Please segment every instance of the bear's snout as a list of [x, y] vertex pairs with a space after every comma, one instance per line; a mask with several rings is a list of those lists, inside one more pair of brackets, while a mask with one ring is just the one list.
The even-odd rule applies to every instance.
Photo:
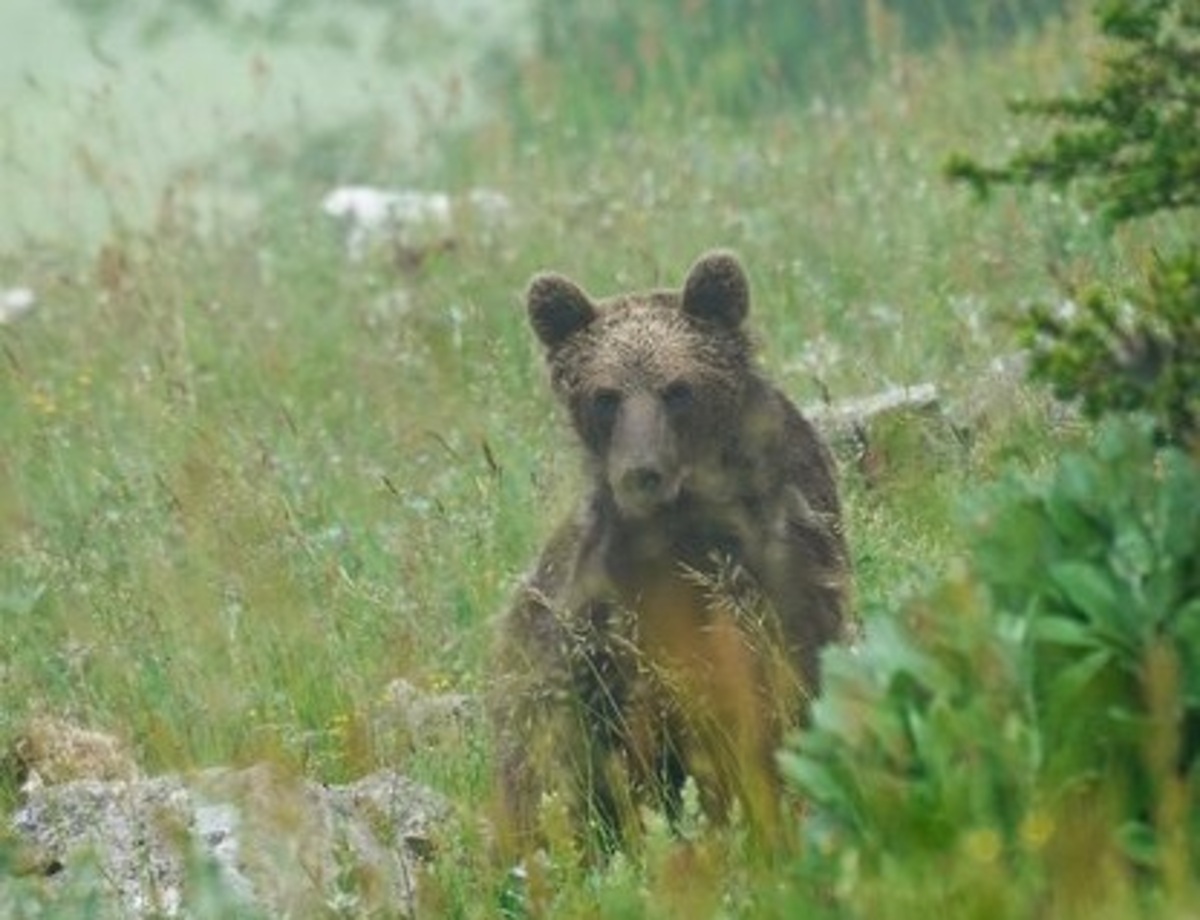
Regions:
[[624, 511], [636, 515], [645, 514], [672, 503], [679, 496], [679, 477], [668, 477], [659, 469], [648, 466], [640, 466], [623, 471], [617, 489], [618, 502]]
[[639, 394], [623, 400], [615, 420], [609, 450], [609, 472], [610, 484], [618, 505], [624, 513], [637, 517], [644, 516], [675, 501], [679, 494], [682, 478], [675, 435], [666, 412], [652, 394]]

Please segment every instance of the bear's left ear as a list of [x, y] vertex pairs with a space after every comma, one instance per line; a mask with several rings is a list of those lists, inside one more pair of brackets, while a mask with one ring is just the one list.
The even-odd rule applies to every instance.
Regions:
[[531, 280], [526, 294], [528, 317], [537, 336], [548, 349], [556, 348], [577, 332], [589, 325], [596, 316], [596, 308], [586, 293], [576, 284], [563, 276], [553, 273], [540, 273]]
[[748, 313], [750, 296], [748, 279], [737, 257], [730, 251], [714, 251], [701, 256], [689, 270], [682, 292], [682, 310], [693, 317], [718, 323], [731, 328], [737, 328]]

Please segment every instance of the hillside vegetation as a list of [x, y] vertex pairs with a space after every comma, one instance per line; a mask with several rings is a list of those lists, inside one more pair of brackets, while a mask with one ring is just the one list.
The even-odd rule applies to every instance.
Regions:
[[[1047, 137], [1047, 125], [1012, 115], [1005, 99], [1067, 95], [1090, 85], [1105, 47], [1090, 11], [1031, 4], [975, 41], [957, 21], [908, 34], [894, 4], [863, 4], [878, 16], [840, 82], [779, 85], [764, 97], [722, 97], [750, 66], [726, 45], [671, 45], [669, 27], [646, 18], [625, 54], [647, 79], [590, 85], [556, 67], [545, 45], [491, 58], [492, 107], [467, 123], [431, 116], [420, 163], [400, 162], [384, 128], [364, 117], [333, 130], [285, 126], [135, 193], [154, 202], [151, 220], [124, 216], [128, 175], [81, 167], [115, 217], [101, 242], [32, 234], [0, 254], [0, 283], [36, 290], [38, 306], [0, 330], [0, 739], [15, 736], [30, 717], [47, 712], [128, 738], [147, 773], [266, 761], [324, 783], [347, 782], [386, 765], [448, 794], [459, 808], [420, 884], [425, 916], [664, 917], [1163, 917], [1196, 913], [1196, 768], [1178, 728], [1200, 710], [1200, 588], [1197, 454], [1156, 441], [1148, 424], [1098, 422], [1006, 369], [1025, 341], [1015, 319], [1029, 303], [1061, 306], [1081, 284], [1119, 292], [1139, 283], [1158, 250], [1196, 237], [1191, 217], [1111, 229], [1071, 193], [1033, 186], [979, 201], [943, 176], [946, 159], [961, 150], [994, 162]], [[483, 727], [429, 749], [377, 729], [380, 696], [395, 677], [431, 691], [487, 692], [489, 624], [575, 489], [579, 461], [547, 388], [520, 296], [533, 271], [554, 267], [598, 294], [678, 282], [695, 255], [716, 245], [736, 248], [750, 272], [764, 364], [799, 405], [816, 405], [926, 382], [937, 384], [944, 418], [906, 418], [840, 454], [864, 645], [831, 655], [829, 686], [810, 733], [782, 754], [797, 817], [796, 849], [771, 860], [749, 855], [738, 828], [709, 829], [691, 812], [678, 835], [652, 821], [644, 853], [581, 869], [564, 840], [520, 891], [488, 855], [485, 827], [491, 756]], [[461, 221], [452, 244], [398, 257], [387, 245], [352, 261], [320, 197], [340, 181], [504, 191], [513, 211], [498, 227]], [[198, 222], [199, 178], [229, 181], [255, 202], [250, 216]], [[35, 881], [12, 873], [1, 884], [56, 916], [78, 916], [86, 891], [42, 897]], [[711, 82], [689, 90], [692, 72], [648, 65], [711, 53]]]

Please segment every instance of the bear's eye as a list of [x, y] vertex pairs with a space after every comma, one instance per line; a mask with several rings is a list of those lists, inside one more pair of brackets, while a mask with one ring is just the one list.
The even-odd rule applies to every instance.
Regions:
[[662, 401], [669, 411], [680, 411], [690, 406], [693, 400], [693, 389], [686, 381], [675, 381], [668, 385], [662, 392]]
[[604, 389], [595, 392], [592, 398], [592, 410], [597, 419], [606, 423], [613, 420], [620, 405], [621, 399], [620, 393], [614, 390]]

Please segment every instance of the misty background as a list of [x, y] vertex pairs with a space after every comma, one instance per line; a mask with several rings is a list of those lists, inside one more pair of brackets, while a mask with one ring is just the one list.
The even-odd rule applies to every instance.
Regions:
[[[395, 3], [378, 12], [357, 4], [300, 5], [286, 27], [268, 22], [269, 3], [241, 3], [205, 12], [205, 4], [67, 3], [9, 0], [0, 7], [0, 246], [32, 238], [95, 242], [114, 220], [140, 222], [153, 214], [166, 187], [177, 183], [204, 221], [246, 220], [287, 176], [282, 174], [323, 136], [340, 152], [371, 144], [392, 162], [392, 180], [412, 180], [429, 154], [421, 139], [472, 118], [480, 109], [479, 77], [484, 59], [501, 48], [516, 48], [528, 31], [528, 12], [520, 0]], [[352, 157], [335, 152], [300, 176], [313, 182], [362, 181]], [[155, 10], [160, 6], [175, 11], [163, 19]]]

